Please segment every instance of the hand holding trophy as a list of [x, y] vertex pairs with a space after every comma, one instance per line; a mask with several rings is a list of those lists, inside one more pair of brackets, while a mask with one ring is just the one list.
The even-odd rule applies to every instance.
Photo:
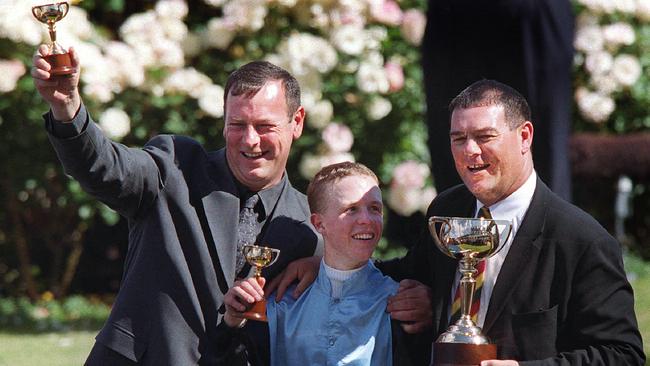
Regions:
[[462, 276], [460, 281], [461, 307], [461, 315], [458, 321], [450, 326], [447, 331], [440, 335], [434, 344], [434, 365], [478, 365], [482, 360], [496, 359], [496, 345], [490, 344], [488, 338], [483, 335], [480, 328], [472, 320], [469, 314], [473, 301], [473, 295], [476, 282], [474, 276], [477, 271], [475, 268], [479, 261], [487, 259], [497, 253], [508, 240], [512, 227], [510, 221], [478, 218], [441, 217], [436, 216], [429, 218], [429, 228], [438, 249], [448, 256], [460, 260], [460, 272]]
[[[272, 265], [278, 258], [280, 251], [279, 249], [254, 245], [245, 245], [242, 249], [242, 253], [247, 262], [254, 268], [254, 277], [258, 278], [261, 277], [262, 268]], [[255, 302], [252, 307], [243, 314], [244, 318], [254, 320], [266, 322], [267, 321], [266, 312], [266, 301], [265, 299]]]
[[52, 66], [50, 73], [53, 75], [68, 75], [74, 72], [69, 54], [56, 41], [56, 23], [65, 17], [69, 10], [69, 4], [65, 2], [49, 4], [36, 6], [32, 7], [32, 14], [37, 20], [47, 25], [49, 29], [49, 33], [51, 41], [49, 55], [44, 57], [48, 63]]

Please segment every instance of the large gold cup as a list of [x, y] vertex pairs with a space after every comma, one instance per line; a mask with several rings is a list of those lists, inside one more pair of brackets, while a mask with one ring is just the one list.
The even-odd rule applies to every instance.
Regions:
[[50, 71], [50, 75], [67, 75], [74, 72], [70, 56], [56, 41], [56, 23], [65, 17], [69, 10], [69, 4], [66, 2], [60, 2], [32, 7], [32, 13], [35, 18], [48, 26], [51, 41], [50, 48], [50, 54], [44, 57], [52, 67]]
[[439, 336], [434, 344], [434, 365], [479, 365], [481, 360], [496, 359], [496, 345], [489, 342], [488, 338], [481, 333], [481, 329], [472, 321], [470, 313], [476, 281], [474, 277], [477, 271], [475, 267], [479, 261], [484, 260], [492, 256], [502, 249], [511, 234], [511, 221], [480, 218], [440, 217], [435, 216], [429, 219], [429, 228], [435, 243], [439, 250], [446, 255], [460, 261], [460, 273], [461, 315], [460, 319]]
[[[272, 248], [254, 245], [246, 245], [242, 247], [242, 252], [246, 261], [254, 268], [254, 277], [258, 278], [261, 277], [261, 272], [263, 268], [272, 265], [278, 258], [280, 253], [279, 249]], [[243, 314], [244, 318], [254, 320], [266, 322], [267, 321], [266, 310], [266, 299], [261, 299], [263, 300], [254, 303], [252, 307]]]

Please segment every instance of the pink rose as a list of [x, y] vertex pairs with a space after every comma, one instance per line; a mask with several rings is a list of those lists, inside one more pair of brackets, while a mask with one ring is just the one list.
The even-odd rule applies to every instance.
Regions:
[[402, 11], [399, 6], [395, 1], [391, 0], [376, 0], [371, 2], [370, 11], [372, 18], [381, 23], [388, 25], [397, 26], [402, 22]]
[[420, 45], [425, 29], [426, 23], [426, 18], [424, 14], [420, 11], [416, 9], [410, 9], [404, 13], [402, 21], [401, 30], [402, 35], [406, 41], [413, 45]]
[[430, 173], [427, 165], [413, 160], [408, 160], [396, 166], [393, 172], [393, 179], [391, 183], [391, 187], [400, 186], [414, 188], [418, 189], [423, 187], [426, 179]]
[[390, 61], [384, 65], [384, 69], [389, 82], [389, 92], [394, 92], [398, 91], [402, 89], [404, 85], [404, 75], [402, 66], [398, 62]]
[[322, 136], [321, 136], [329, 151], [336, 153], [344, 153], [349, 151], [353, 144], [354, 138], [350, 129], [345, 125], [337, 123], [330, 123], [322, 132]]

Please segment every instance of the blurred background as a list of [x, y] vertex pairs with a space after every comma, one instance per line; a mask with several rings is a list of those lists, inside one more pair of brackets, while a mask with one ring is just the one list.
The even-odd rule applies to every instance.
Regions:
[[[288, 170], [292, 183], [303, 192], [310, 178], [323, 165], [353, 159], [369, 166], [381, 178], [386, 208], [385, 235], [376, 254], [381, 259], [403, 254], [424, 228], [424, 212], [436, 193], [427, 141], [428, 129], [421, 51], [427, 18], [427, 0], [85, 0], [71, 2], [69, 13], [57, 25], [57, 41], [66, 48], [73, 45], [81, 58], [83, 99], [92, 115], [111, 138], [130, 146], [140, 146], [157, 133], [187, 134], [211, 149], [223, 147], [223, 86], [229, 73], [250, 60], [266, 59], [287, 69], [300, 80], [307, 117], [305, 131], [292, 150]], [[32, 56], [39, 44], [49, 41], [47, 27], [32, 16], [31, 7], [48, 1], [0, 0], [0, 259], [0, 365], [82, 365], [118, 289], [127, 245], [127, 224], [117, 214], [88, 196], [63, 172], [46, 137], [41, 115], [48, 109], [35, 90], [29, 72]], [[650, 0], [576, 0], [569, 4], [574, 16], [570, 101], [570, 134], [566, 156], [571, 170], [572, 201], [598, 219], [623, 244], [627, 273], [633, 284], [646, 352], [650, 351], [650, 136]], [[432, 57], [445, 58], [444, 49]]]

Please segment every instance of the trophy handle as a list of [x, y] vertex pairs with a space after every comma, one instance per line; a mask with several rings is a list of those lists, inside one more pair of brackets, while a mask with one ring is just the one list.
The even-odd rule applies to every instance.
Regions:
[[[448, 256], [452, 258], [457, 259], [446, 249], [446, 245], [442, 242], [441, 238], [444, 238], [451, 230], [450, 217], [432, 216], [429, 220], [429, 228], [437, 248], [443, 253]], [[436, 223], [441, 225], [439, 230], [436, 229]]]
[[280, 250], [273, 248], [268, 247], [269, 250], [270, 248], [272, 258], [270, 262], [267, 266], [267, 267], [272, 265], [278, 260], [279, 256]]
[[61, 14], [61, 19], [65, 17], [67, 14], [69, 10], [69, 4], [66, 2], [61, 2], [57, 4], [59, 7], [64, 9], [62, 15]]

